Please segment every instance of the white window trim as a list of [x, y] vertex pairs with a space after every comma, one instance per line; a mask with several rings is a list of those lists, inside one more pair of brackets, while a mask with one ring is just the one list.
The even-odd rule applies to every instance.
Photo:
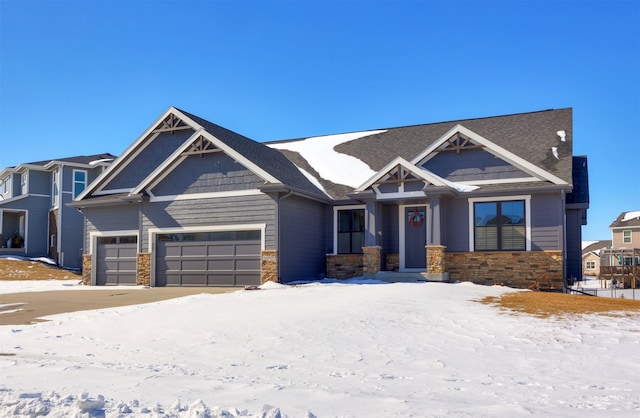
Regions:
[[[622, 243], [625, 244], [632, 244], [632, 240], [633, 234], [632, 230], [627, 229], [622, 231]], [[625, 233], [629, 232], [628, 241], [626, 241]]]
[[[342, 210], [363, 209], [365, 210], [365, 220], [367, 215], [366, 210], [366, 205], [345, 205], [343, 206], [334, 206], [333, 209], [333, 252], [329, 255], [339, 255], [337, 250], [338, 246], [338, 211]], [[367, 225], [365, 225], [365, 230], [366, 232]]]
[[51, 196], [51, 205], [54, 209], [58, 207], [61, 193], [60, 188], [60, 169], [55, 169], [52, 173]]
[[[593, 260], [587, 260], [585, 263], [585, 268], [588, 270], [595, 270], [596, 268], [596, 262]], [[591, 266], [593, 267], [590, 267]]]
[[[260, 230], [261, 234], [261, 252], [266, 249], [266, 223], [260, 223], [258, 224], [235, 224], [212, 226], [195, 226], [175, 228], [150, 228], [148, 231], [148, 245], [150, 256], [150, 267], [151, 279], [150, 286], [155, 288], [156, 282], [156, 236], [160, 234], [197, 233], [195, 232], [214, 232], [237, 231], [247, 231]], [[140, 240], [138, 242], [140, 246]]]
[[[88, 172], [87, 170], [77, 169], [73, 169], [72, 178], [72, 191], [71, 191], [73, 198], [74, 199], [80, 195], [86, 189], [88, 182]], [[76, 183], [81, 183], [77, 181], [76, 180], [75, 176], [77, 172], [85, 173], [84, 174], [84, 179], [83, 183], [84, 185], [81, 191], [77, 194], [75, 193], [75, 189]]]
[[24, 195], [28, 194], [28, 189], [29, 183], [28, 179], [29, 171], [24, 171], [26, 172], [21, 173], [21, 194]]
[[[525, 204], [525, 251], [531, 251], [531, 195], [516, 195], [512, 196], [489, 197], [469, 198], [468, 201], [469, 243], [469, 252], [475, 252], [474, 237], [475, 226], [474, 211], [474, 203], [481, 202], [498, 202], [524, 200]], [[495, 250], [499, 252], [503, 250]]]
[[0, 183], [2, 183], [2, 197], [6, 200], [12, 198], [12, 174], [9, 174], [9, 175], [0, 180]]

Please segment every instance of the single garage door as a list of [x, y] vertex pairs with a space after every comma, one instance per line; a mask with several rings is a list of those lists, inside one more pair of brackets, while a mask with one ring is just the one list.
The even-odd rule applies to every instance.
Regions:
[[97, 241], [96, 285], [136, 285], [137, 247], [137, 236], [118, 236], [116, 237], [99, 237]]
[[234, 286], [259, 285], [261, 281], [261, 265], [260, 261], [261, 245], [261, 231], [236, 231], [164, 234], [158, 235], [156, 249], [157, 249], [155, 275], [156, 279], [156, 286]]

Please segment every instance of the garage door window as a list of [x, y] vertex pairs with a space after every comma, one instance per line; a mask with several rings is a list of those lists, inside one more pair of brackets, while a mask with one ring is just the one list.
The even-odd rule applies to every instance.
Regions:
[[137, 237], [135, 236], [117, 236], [113, 237], [99, 237], [98, 240], [98, 244], [124, 244], [137, 243]]
[[188, 242], [211, 241], [227, 241], [250, 240], [258, 240], [261, 236], [261, 232], [258, 230], [254, 230], [250, 231], [229, 231], [209, 232], [187, 233], [165, 234], [158, 234], [158, 241], [171, 242]]

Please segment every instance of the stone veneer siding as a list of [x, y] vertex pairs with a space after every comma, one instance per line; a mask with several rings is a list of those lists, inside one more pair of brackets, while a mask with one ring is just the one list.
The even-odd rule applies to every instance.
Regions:
[[278, 282], [277, 250], [263, 250], [261, 253], [261, 283], [265, 283], [268, 281]]
[[399, 269], [399, 254], [397, 253], [387, 253], [386, 256], [386, 271], [398, 271]]
[[354, 277], [358, 277], [363, 275], [363, 254], [339, 254], [335, 255], [326, 255], [327, 271], [327, 278], [346, 279]]
[[445, 251], [446, 247], [441, 245], [430, 244], [425, 246], [426, 250], [427, 258], [426, 263], [427, 269], [427, 273], [446, 273], [446, 266]]
[[371, 277], [376, 275], [381, 269], [381, 246], [372, 246], [370, 247], [363, 247], [363, 276], [367, 277]]
[[92, 258], [91, 254], [83, 254], [82, 269], [82, 283], [85, 285], [91, 285], [92, 262]]
[[450, 281], [470, 281], [474, 283], [485, 285], [504, 285], [517, 288], [537, 288], [543, 290], [563, 290], [563, 251], [534, 251], [526, 252], [521, 252], [445, 252], [446, 268], [450, 275]]
[[137, 269], [136, 284], [144, 286], [150, 286], [151, 262], [151, 253], [137, 253]]

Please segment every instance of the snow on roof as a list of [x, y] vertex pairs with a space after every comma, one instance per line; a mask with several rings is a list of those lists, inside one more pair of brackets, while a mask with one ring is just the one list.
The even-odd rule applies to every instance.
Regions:
[[583, 250], [589, 246], [598, 242], [599, 241], [582, 241], [581, 244], [581, 249]]
[[315, 186], [320, 190], [326, 195], [329, 197], [331, 197], [324, 188], [317, 178], [302, 168], [297, 166], [295, 167]]
[[640, 217], [640, 211], [633, 211], [625, 213], [625, 214], [622, 220], [622, 222], [623, 222], [635, 219]]
[[386, 130], [375, 130], [306, 138], [302, 140], [282, 143], [268, 144], [272, 148], [298, 152], [320, 175], [325, 180], [355, 188], [359, 186], [376, 173], [371, 167], [363, 161], [352, 156], [336, 152], [334, 148], [340, 144], [368, 136], [386, 132]]

